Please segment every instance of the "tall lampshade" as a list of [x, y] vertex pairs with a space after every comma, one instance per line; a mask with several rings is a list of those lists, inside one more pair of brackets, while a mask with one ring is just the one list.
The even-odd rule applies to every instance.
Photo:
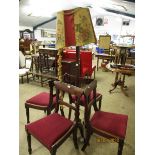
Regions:
[[75, 9], [58, 12], [57, 14], [56, 33], [57, 31], [56, 40], [56, 46], [58, 49], [70, 46], [82, 46], [91, 43], [96, 43], [96, 38], [92, 22], [89, 10], [88, 8], [77, 8]]
[[56, 32], [56, 48], [59, 49], [58, 55], [59, 53], [58, 66], [58, 77], [60, 76], [61, 78], [61, 69], [60, 67], [59, 69], [59, 64], [61, 68], [61, 62], [62, 57], [61, 56], [62, 50], [64, 47], [73, 46], [77, 46], [75, 47], [86, 45], [92, 43], [96, 43], [96, 38], [92, 22], [89, 10], [88, 8], [74, 8], [76, 9], [62, 11], [57, 13]]

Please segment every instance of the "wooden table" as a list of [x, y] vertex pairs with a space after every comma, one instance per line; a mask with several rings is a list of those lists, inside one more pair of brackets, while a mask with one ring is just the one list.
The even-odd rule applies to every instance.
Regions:
[[99, 63], [99, 59], [114, 59], [115, 56], [103, 53], [95, 53], [95, 57], [97, 57], [97, 72], [98, 70], [99, 66], [98, 68]]
[[127, 52], [130, 48], [131, 49], [135, 48], [135, 45], [121, 44], [120, 44], [113, 45], [113, 48], [116, 48], [120, 50], [120, 53], [116, 54], [115, 53], [115, 58], [116, 62], [114, 63], [118, 63], [117, 64], [119, 63], [122, 64], [126, 65], [125, 64], [127, 57]]
[[125, 76], [128, 75], [128, 76], [130, 75], [134, 75], [135, 71], [135, 67], [132, 65], [127, 65], [120, 67], [112, 68], [110, 62], [108, 65], [107, 63], [107, 67], [106, 65], [107, 69], [109, 69], [111, 71], [116, 73], [115, 80], [113, 84], [112, 85], [113, 87], [110, 91], [109, 89], [110, 94], [118, 85], [122, 87], [121, 88], [122, 92], [126, 95], [124, 96], [128, 96], [128, 95], [125, 90], [126, 88], [127, 90], [127, 86], [125, 86]]

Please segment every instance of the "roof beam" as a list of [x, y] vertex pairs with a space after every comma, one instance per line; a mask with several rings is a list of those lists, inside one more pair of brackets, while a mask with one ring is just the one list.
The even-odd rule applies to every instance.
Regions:
[[55, 18], [57, 17], [54, 17], [50, 19], [41, 23], [36, 25], [33, 27], [33, 31], [39, 27], [50, 22], [57, 19]]
[[133, 14], [123, 12], [110, 9], [103, 8], [107, 11], [113, 13], [122, 15], [127, 16], [133, 18], [135, 18], [135, 15]]

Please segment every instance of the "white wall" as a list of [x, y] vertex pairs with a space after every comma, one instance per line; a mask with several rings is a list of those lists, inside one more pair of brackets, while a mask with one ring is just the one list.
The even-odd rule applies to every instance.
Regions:
[[105, 15], [107, 16], [102, 15], [104, 16], [100, 16], [105, 18], [109, 21], [108, 22], [107, 24], [104, 24], [104, 26], [96, 26], [96, 18], [95, 16], [92, 20], [94, 27], [97, 39], [99, 38], [99, 35], [105, 35], [107, 33], [111, 35], [111, 36], [116, 35], [125, 35], [129, 34], [134, 35], [135, 33], [135, 22], [134, 20], [130, 20], [130, 22], [129, 26], [122, 26], [122, 20], [125, 18], [121, 19], [123, 18], [118, 16]]
[[[53, 38], [41, 37], [41, 28], [39, 28], [34, 31], [35, 39], [37, 39], [39, 41], [48, 41], [46, 42], [50, 41], [54, 41], [57, 39]], [[32, 32], [33, 28], [34, 27], [23, 26], [19, 26], [19, 32], [21, 30], [30, 29]], [[42, 29], [45, 30], [48, 32], [53, 32], [51, 33], [56, 34], [56, 30], [54, 29]], [[19, 36], [20, 38], [20, 33]]]
[[33, 28], [34, 27], [23, 26], [19, 26], [19, 30], [20, 30], [30, 29], [32, 32]]
[[[46, 41], [44, 40], [49, 41], [54, 41], [57, 39], [55, 38], [41, 37], [41, 29], [39, 28], [37, 29], [36, 29], [34, 33], [35, 33], [35, 38], [39, 41]], [[50, 33], [51, 32], [54, 34], [56, 34], [56, 30], [54, 29], [42, 29]]]

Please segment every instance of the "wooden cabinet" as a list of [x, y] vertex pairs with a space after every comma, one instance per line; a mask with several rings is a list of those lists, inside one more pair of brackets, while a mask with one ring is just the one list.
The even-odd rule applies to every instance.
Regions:
[[65, 75], [63, 74], [67, 73], [71, 75], [76, 75], [77, 73], [76, 61], [72, 60], [62, 60], [62, 74]]

